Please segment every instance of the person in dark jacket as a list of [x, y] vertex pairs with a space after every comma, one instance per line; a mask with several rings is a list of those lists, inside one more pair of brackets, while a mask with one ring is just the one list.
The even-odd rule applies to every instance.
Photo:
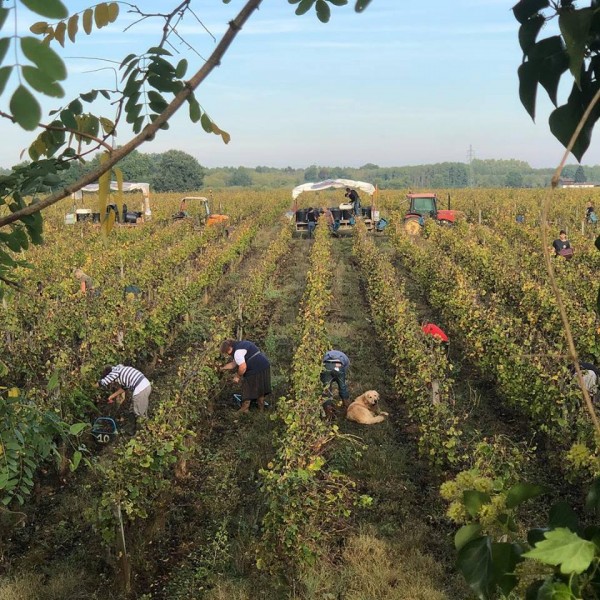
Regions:
[[230, 339], [224, 341], [220, 347], [220, 352], [225, 355], [233, 357], [231, 361], [220, 367], [220, 371], [237, 370], [233, 381], [241, 384], [241, 397], [242, 403], [239, 412], [248, 413], [252, 399], [256, 400], [260, 411], [264, 410], [265, 396], [272, 392], [271, 381], [270, 362], [264, 354], [253, 342], [245, 340], [238, 341]]
[[[555, 256], [562, 256], [564, 251], [572, 248], [568, 239], [567, 240], [567, 235], [565, 230], [560, 230], [558, 239], [554, 240], [552, 245], [555, 252]], [[570, 259], [570, 256], [565, 257]]]
[[309, 207], [306, 218], [308, 227], [308, 238], [312, 238], [317, 222], [318, 217], [319, 215], [317, 211], [313, 207]]
[[353, 208], [355, 216], [360, 216], [360, 199], [358, 193], [353, 189], [346, 187], [346, 191], [345, 195], [353, 205]]
[[332, 419], [335, 415], [332, 388], [334, 382], [338, 387], [340, 398], [346, 407], [349, 405], [349, 392], [347, 386], [346, 378], [347, 372], [350, 366], [350, 360], [346, 354], [338, 350], [333, 349], [326, 352], [323, 358], [323, 369], [320, 375], [320, 380], [325, 388], [324, 395], [328, 398], [323, 402], [322, 406], [328, 419]]

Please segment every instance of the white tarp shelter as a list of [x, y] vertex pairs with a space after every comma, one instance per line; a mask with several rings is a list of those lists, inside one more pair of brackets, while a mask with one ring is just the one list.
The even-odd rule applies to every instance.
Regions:
[[[149, 183], [123, 182], [122, 187], [123, 192], [141, 191], [143, 195], [143, 202], [142, 211], [146, 217], [150, 218], [152, 214], [149, 201], [150, 187]], [[96, 183], [85, 186], [73, 194], [73, 200], [81, 200], [83, 196], [83, 192], [90, 193], [97, 193], [99, 189], [99, 184]], [[118, 191], [118, 184], [115, 180], [110, 183], [110, 191]]]
[[372, 184], [364, 182], [345, 179], [330, 179], [319, 182], [302, 184], [296, 187], [292, 190], [292, 198], [294, 202], [301, 193], [309, 191], [318, 191], [330, 188], [345, 188], [347, 187], [359, 190], [368, 194], [371, 196], [375, 193], [376, 189]]

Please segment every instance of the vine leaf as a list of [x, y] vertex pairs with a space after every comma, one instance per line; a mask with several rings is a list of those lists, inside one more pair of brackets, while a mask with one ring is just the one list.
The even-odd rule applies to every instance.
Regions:
[[595, 543], [582, 539], [575, 533], [565, 528], [559, 528], [545, 533], [545, 540], [540, 542], [531, 550], [523, 554], [523, 556], [535, 559], [545, 564], [556, 566], [560, 565], [561, 573], [567, 575], [571, 573], [581, 574], [590, 566], [595, 554]]

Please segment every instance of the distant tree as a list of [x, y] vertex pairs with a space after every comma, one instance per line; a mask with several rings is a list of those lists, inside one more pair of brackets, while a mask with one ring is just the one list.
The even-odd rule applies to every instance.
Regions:
[[229, 177], [227, 181], [227, 185], [231, 186], [250, 187], [253, 182], [252, 178], [247, 169], [243, 167], [237, 167]]
[[319, 169], [318, 174], [317, 176], [318, 180], [324, 180], [328, 179], [332, 177], [331, 170], [328, 168], [324, 167]]
[[456, 187], [454, 188], [467, 187], [468, 185], [468, 175], [466, 165], [461, 163], [450, 164], [448, 175], [449, 182], [449, 187]]
[[372, 163], [366, 163], [366, 164], [358, 168], [361, 170], [374, 170], [379, 169], [379, 166]]
[[523, 187], [523, 177], [521, 173], [516, 171], [511, 171], [506, 175], [505, 182], [506, 187], [517, 188]]
[[197, 190], [202, 187], [205, 173], [203, 168], [194, 157], [180, 150], [170, 150], [159, 155], [156, 164], [156, 170], [150, 182], [153, 189], [158, 192], [184, 192]]
[[143, 153], [135, 150], [118, 163], [120, 168], [126, 181], [139, 182], [147, 182], [151, 180], [162, 155], [158, 154], [151, 154]]
[[561, 172], [561, 177], [564, 179], [574, 179], [575, 177], [576, 169], [577, 169], [575, 165], [565, 165]]
[[305, 170], [304, 174], [304, 178], [306, 182], [314, 182], [318, 180], [318, 170], [316, 166], [317, 165], [311, 165]]
[[582, 165], [579, 165], [575, 173], [574, 180], [577, 183], [583, 183], [587, 181], [587, 178], [585, 174], [584, 169]]

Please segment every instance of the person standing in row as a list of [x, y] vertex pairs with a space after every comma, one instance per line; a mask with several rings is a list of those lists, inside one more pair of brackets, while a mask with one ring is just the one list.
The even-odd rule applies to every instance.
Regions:
[[237, 370], [233, 380], [237, 383], [241, 383], [242, 401], [239, 412], [248, 414], [252, 400], [256, 400], [260, 411], [264, 409], [265, 396], [272, 392], [271, 381], [270, 362], [264, 354], [253, 342], [245, 340], [238, 341], [230, 339], [224, 341], [220, 347], [220, 353], [232, 357], [231, 361], [220, 367], [220, 371]]

